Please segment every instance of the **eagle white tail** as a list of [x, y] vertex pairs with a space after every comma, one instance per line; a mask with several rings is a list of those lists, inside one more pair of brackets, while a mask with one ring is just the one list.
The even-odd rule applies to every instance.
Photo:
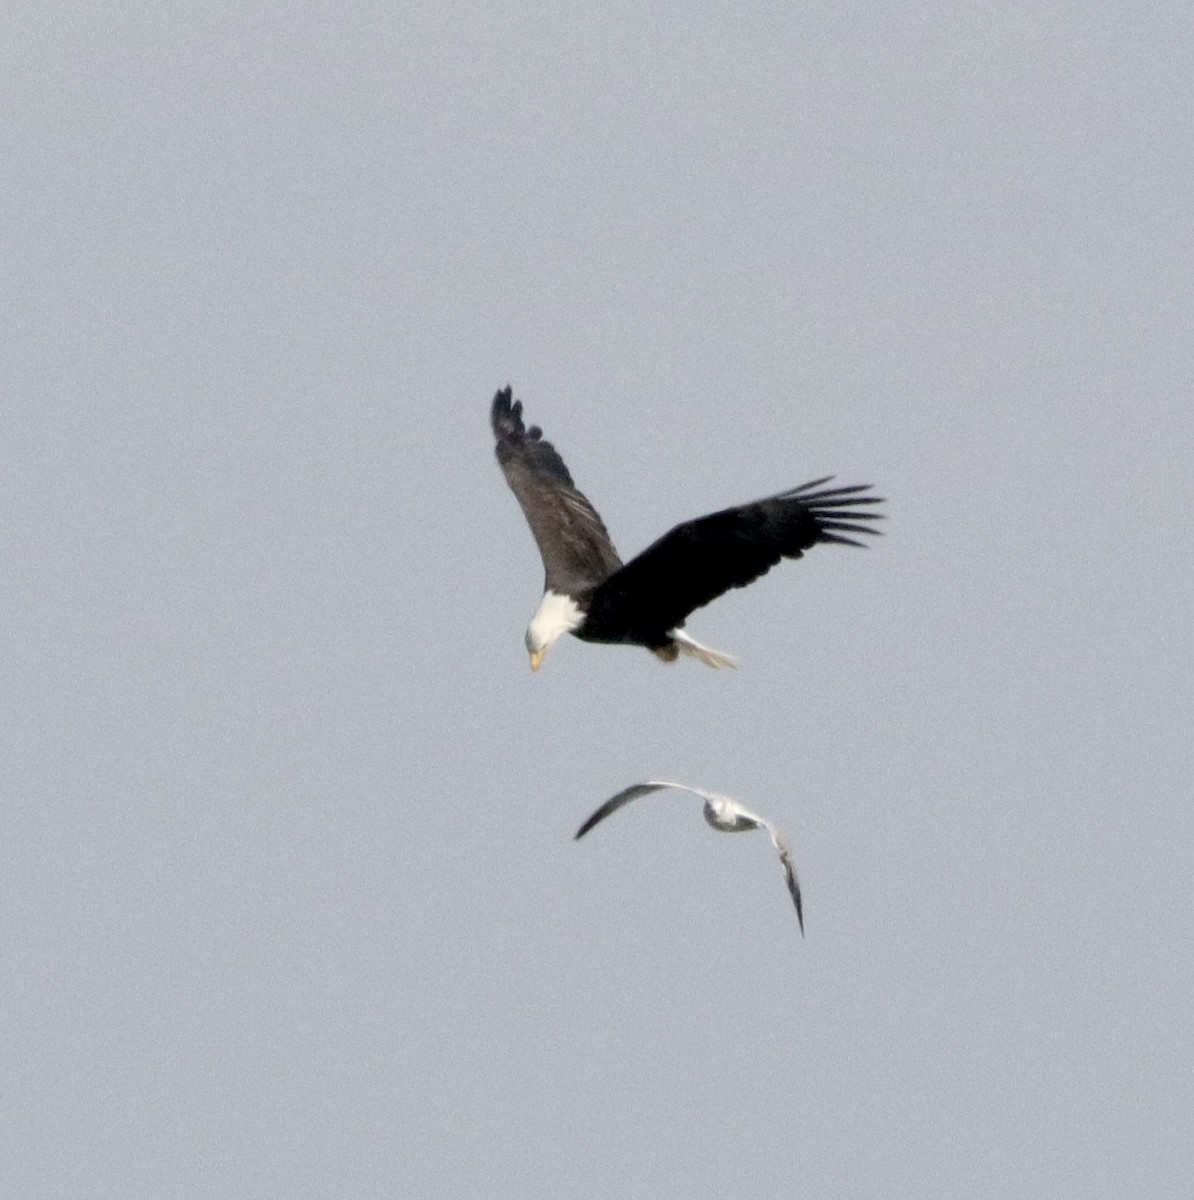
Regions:
[[703, 645], [679, 629], [669, 631], [679, 652], [692, 657], [713, 668], [736, 668], [738, 664], [736, 659], [728, 654]]

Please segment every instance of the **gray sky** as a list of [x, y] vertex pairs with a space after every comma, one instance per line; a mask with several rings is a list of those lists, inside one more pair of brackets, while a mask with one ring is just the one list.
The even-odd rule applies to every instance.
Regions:
[[[0, 839], [1, 1191], [11, 1197], [917, 1197], [1187, 1197], [1194, 1140], [1194, 817], [1191, 806], [1192, 115], [1189, 4], [885, 5], [189, 5], [9, 5], [1, 19], [3, 342], [3, 835]], [[742, 658], [738, 673], [565, 640], [532, 677], [521, 639], [542, 582], [531, 536], [492, 459], [488, 402], [510, 381], [630, 555], [678, 520], [832, 473], [888, 497], [887, 535], [865, 553], [826, 546], [694, 616], [693, 635]], [[765, 837], [713, 835], [690, 796], [651, 796], [574, 844], [578, 822], [621, 785], [658, 773], [728, 792], [787, 830], [805, 887], [804, 942]]]

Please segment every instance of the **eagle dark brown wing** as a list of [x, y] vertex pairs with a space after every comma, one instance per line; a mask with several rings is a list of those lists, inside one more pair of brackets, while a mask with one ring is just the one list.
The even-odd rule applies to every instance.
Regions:
[[539, 426], [524, 427], [521, 402], [513, 400], [510, 386], [496, 392], [491, 411], [491, 422], [496, 442], [495, 453], [509, 485], [520, 504], [538, 546], [545, 570], [545, 588], [572, 597], [590, 589], [623, 566], [601, 519], [586, 497], [577, 489], [564, 462], [551, 443], [543, 439]]
[[634, 625], [643, 630], [664, 631], [677, 628], [691, 612], [731, 589], [747, 586], [785, 558], [796, 559], [818, 542], [864, 545], [845, 534], [877, 534], [867, 523], [881, 517], [861, 507], [881, 503], [878, 497], [860, 495], [870, 484], [817, 490], [832, 477], [827, 477], [766, 499], [727, 509], [677, 525], [594, 589], [590, 614], [633, 614]]

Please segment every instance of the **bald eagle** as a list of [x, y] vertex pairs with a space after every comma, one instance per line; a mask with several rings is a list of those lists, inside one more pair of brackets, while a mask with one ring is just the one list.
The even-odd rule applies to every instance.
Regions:
[[733, 657], [700, 644], [682, 630], [685, 617], [731, 588], [747, 586], [784, 558], [798, 558], [817, 542], [863, 545], [843, 533], [874, 534], [878, 531], [862, 523], [879, 519], [879, 515], [859, 507], [881, 503], [878, 497], [858, 495], [871, 485], [819, 489], [833, 478], [828, 476], [762, 500], [716, 512], [678, 525], [626, 564], [622, 563], [599, 515], [577, 487], [559, 454], [537, 426], [524, 427], [521, 405], [508, 386], [495, 394], [491, 414], [496, 456], [530, 526], [542, 558], [546, 576], [544, 596], [527, 629], [525, 639], [532, 669], [538, 670], [547, 651], [565, 631], [585, 641], [642, 645], [669, 663], [683, 653], [714, 667], [736, 666]]

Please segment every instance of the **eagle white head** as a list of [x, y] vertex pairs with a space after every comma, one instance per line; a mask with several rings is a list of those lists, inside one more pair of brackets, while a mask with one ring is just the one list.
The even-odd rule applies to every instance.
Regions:
[[576, 629], [583, 623], [584, 613], [571, 597], [548, 589], [526, 630], [525, 642], [530, 658], [531, 670], [538, 671], [547, 652], [559, 637]]

